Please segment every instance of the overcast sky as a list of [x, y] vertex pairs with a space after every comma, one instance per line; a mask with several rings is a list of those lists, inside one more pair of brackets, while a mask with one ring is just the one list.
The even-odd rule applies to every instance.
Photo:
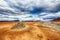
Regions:
[[37, 21], [37, 20], [44, 21], [48, 21], [56, 19], [56, 18], [60, 17], [60, 0], [0, 0], [0, 21], [4, 20], [3, 21], [5, 20], [10, 21], [15, 20], [24, 21], [28, 21], [32, 20]]

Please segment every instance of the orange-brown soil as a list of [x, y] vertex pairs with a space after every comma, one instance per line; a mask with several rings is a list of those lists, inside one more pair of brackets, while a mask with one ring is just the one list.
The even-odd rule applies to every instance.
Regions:
[[[14, 25], [16, 25], [17, 23], [19, 23], [19, 22], [0, 22], [0, 40], [60, 40], [60, 32], [57, 31], [58, 30], [52, 29], [52, 28], [49, 28], [40, 24], [43, 24], [44, 22], [20, 22], [23, 23], [23, 25], [25, 25], [25, 27], [24, 28], [17, 28], [18, 27], [14, 28]], [[16, 28], [17, 28], [17, 29]]]

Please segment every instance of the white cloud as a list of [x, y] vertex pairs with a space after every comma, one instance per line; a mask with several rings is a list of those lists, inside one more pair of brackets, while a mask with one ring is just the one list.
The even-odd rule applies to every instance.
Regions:
[[[14, 8], [9, 6], [13, 5], [11, 6], [19, 6], [23, 8], [31, 10], [30, 8], [34, 9], [32, 8], [35, 7], [42, 7], [46, 9], [44, 10], [54, 10], [55, 8], [55, 11], [57, 7], [60, 3], [60, 0], [0, 0], [0, 9], [1, 7], [1, 6], [5, 7], [9, 7], [5, 9], [11, 8], [14, 9]], [[3, 4], [4, 5], [2, 5], [2, 4]], [[15, 10], [16, 10], [17, 9], [15, 9]]]
[[[52, 20], [56, 18], [60, 17], [60, 5], [59, 7], [60, 3], [60, 0], [0, 0], [0, 15], [0, 20], [18, 20], [23, 21], [30, 20], [34, 20], [47, 21]], [[34, 14], [32, 13], [28, 13], [33, 10], [34, 10], [34, 7], [41, 8], [43, 8], [41, 13], [37, 14], [39, 13]], [[24, 12], [26, 11], [22, 12], [21, 10], [22, 10], [21, 8], [23, 8], [23, 10], [29, 10], [30, 11], [28, 11]], [[5, 13], [5, 11], [1, 11], [2, 10], [10, 10], [11, 12], [6, 11]], [[54, 11], [54, 13], [52, 12], [50, 11]], [[15, 14], [12, 13], [13, 11], [14, 13]], [[10, 15], [8, 15], [8, 14], [12, 14]], [[6, 16], [5, 14], [6, 14], [7, 14]], [[40, 8], [40, 10], [41, 10], [41, 9]], [[59, 9], [59, 10], [58, 11], [58, 9]], [[58, 12], [55, 12], [56, 11]], [[2, 15], [2, 13], [3, 13], [3, 14]], [[52, 17], [53, 17], [53, 18], [52, 19]], [[50, 19], [49, 20], [49, 18], [50, 18]]]

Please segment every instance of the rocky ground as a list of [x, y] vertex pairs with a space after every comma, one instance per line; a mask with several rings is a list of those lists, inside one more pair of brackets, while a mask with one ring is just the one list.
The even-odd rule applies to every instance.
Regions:
[[[60, 40], [60, 20], [58, 18], [57, 20], [46, 22], [35, 21], [31, 21], [27, 22], [28, 21], [24, 22], [17, 22], [19, 21], [11, 22], [0, 22], [0, 40], [56, 40]], [[5, 39], [3, 39], [3, 38], [4, 38]]]

